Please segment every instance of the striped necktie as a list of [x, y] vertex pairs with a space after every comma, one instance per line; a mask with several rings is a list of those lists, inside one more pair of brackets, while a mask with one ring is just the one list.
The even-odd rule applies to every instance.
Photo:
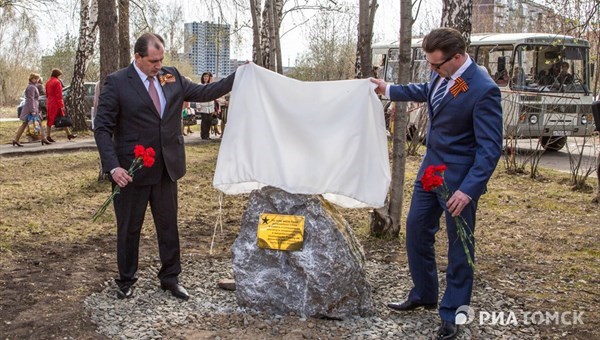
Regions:
[[447, 88], [448, 82], [450, 78], [444, 78], [444, 79], [437, 90], [432, 98], [431, 103], [433, 111], [431, 112], [436, 112], [445, 94]]

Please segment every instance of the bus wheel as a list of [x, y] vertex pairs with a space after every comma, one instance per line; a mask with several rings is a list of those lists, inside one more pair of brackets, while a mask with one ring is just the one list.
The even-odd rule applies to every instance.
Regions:
[[541, 144], [544, 149], [548, 151], [558, 151], [562, 149], [566, 144], [567, 140], [566, 136], [562, 137], [541, 137]]

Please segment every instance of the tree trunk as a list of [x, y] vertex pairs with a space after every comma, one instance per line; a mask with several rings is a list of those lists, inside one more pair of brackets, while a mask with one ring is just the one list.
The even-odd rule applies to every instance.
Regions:
[[272, 9], [274, 0], [266, 0], [263, 12], [263, 22], [261, 41], [262, 45], [263, 61], [263, 67], [275, 71], [275, 63], [273, 50], [274, 44], [274, 30], [273, 26]]
[[119, 66], [119, 54], [115, 51], [119, 51], [117, 23], [118, 22], [116, 5], [113, 0], [98, 0], [99, 10], [100, 46], [100, 81], [102, 84], [107, 75], [117, 70]]
[[[99, 80], [100, 86], [96, 87], [100, 93], [105, 77], [119, 68], [119, 46], [119, 36], [117, 28], [117, 8], [114, 0], [98, 0], [99, 12], [99, 18], [98, 18], [100, 37], [100, 76]], [[102, 172], [102, 166], [99, 160], [99, 169], [98, 180], [102, 180], [107, 178], [106, 174]]]
[[447, 27], [454, 28], [461, 32], [466, 41], [468, 47], [470, 44], [470, 37], [472, 29], [471, 21], [473, 0], [443, 0], [443, 6], [441, 27]]
[[374, 19], [376, 10], [378, 6], [377, 0], [359, 0], [359, 32], [357, 42], [357, 59], [355, 65], [356, 78], [367, 78], [373, 76], [372, 67], [372, 55], [371, 50]]
[[119, 43], [119, 68], [123, 68], [128, 66], [131, 62], [129, 28], [129, 8], [130, 0], [119, 0], [118, 13], [118, 21]]
[[600, 204], [600, 152], [599, 150], [597, 157], [597, 167], [596, 171], [597, 177], [597, 194], [595, 198], [593, 200], [594, 203]]
[[259, 0], [250, 0], [251, 15], [252, 19], [253, 39], [253, 62], [260, 66], [263, 66], [262, 50], [261, 49], [261, 37], [260, 30], [261, 26], [260, 9], [260, 4]]
[[84, 79], [89, 59], [92, 55], [97, 33], [98, 5], [95, 0], [81, 0], [80, 19], [80, 31], [78, 48], [76, 53], [73, 76], [71, 82], [71, 90], [66, 104], [66, 108], [73, 121], [73, 127], [74, 131], [84, 131], [88, 129], [86, 118], [86, 112], [90, 109], [85, 103], [85, 96]]
[[280, 35], [279, 33], [281, 20], [282, 10], [283, 5], [282, 0], [273, 0], [274, 2], [272, 9], [272, 21], [274, 34], [273, 35], [274, 40], [272, 46], [273, 46], [276, 63], [276, 72], [283, 75], [283, 70], [281, 50], [280, 39]]
[[[371, 215], [370, 234], [373, 236], [381, 236], [387, 238], [398, 238], [400, 232], [401, 226], [404, 186], [405, 179], [406, 149], [407, 102], [396, 102], [396, 114], [394, 114], [394, 124], [392, 158], [392, 176], [390, 196], [386, 207], [374, 210]], [[398, 84], [406, 84], [410, 82], [411, 74], [410, 66], [411, 62], [411, 45], [413, 20], [412, 15], [412, 4], [411, 0], [400, 0], [399, 64], [399, 73]]]

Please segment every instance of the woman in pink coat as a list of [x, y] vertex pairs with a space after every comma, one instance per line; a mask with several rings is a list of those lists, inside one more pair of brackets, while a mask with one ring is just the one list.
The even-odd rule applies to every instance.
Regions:
[[[64, 116], [65, 114], [63, 97], [62, 93], [63, 87], [60, 77], [62, 76], [62, 71], [59, 69], [53, 69], [50, 77], [46, 84], [47, 108], [47, 135], [46, 139], [51, 142], [55, 142], [51, 137], [51, 129], [55, 123], [55, 119], [59, 116]], [[67, 127], [63, 129], [66, 133], [69, 140], [77, 137], [77, 135], [71, 133], [70, 129]]]
[[51, 144], [45, 137], [40, 123], [41, 121], [39, 113], [39, 91], [36, 86], [40, 78], [40, 75], [36, 73], [31, 73], [29, 77], [29, 82], [24, 94], [25, 100], [25, 104], [22, 109], [19, 118], [22, 122], [22, 125], [17, 130], [15, 138], [12, 142], [12, 146], [23, 147], [23, 146], [19, 141], [28, 124], [32, 123], [35, 129], [39, 128], [41, 133], [41, 145]]

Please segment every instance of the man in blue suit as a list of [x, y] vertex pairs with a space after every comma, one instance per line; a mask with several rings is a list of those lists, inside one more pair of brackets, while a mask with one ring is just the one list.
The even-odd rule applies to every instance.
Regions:
[[[477, 65], [467, 54], [465, 40], [457, 29], [441, 28], [432, 31], [423, 39], [422, 46], [432, 71], [429, 83], [401, 85], [388, 85], [383, 80], [371, 79], [377, 86], [376, 91], [395, 101], [428, 102], [429, 122], [427, 133], [427, 150], [418, 173], [407, 221], [406, 238], [408, 261], [414, 286], [405, 302], [388, 304], [389, 308], [399, 311], [406, 311], [418, 308], [433, 309], [438, 307], [438, 281], [434, 246], [436, 233], [439, 229], [441, 215], [445, 212], [448, 241], [448, 264], [446, 274], [447, 286], [439, 307], [439, 312], [442, 322], [437, 334], [437, 339], [454, 339], [458, 333], [456, 322], [457, 307], [470, 305], [473, 282], [473, 269], [468, 263], [466, 254], [457, 233], [454, 217], [461, 215], [470, 229], [474, 231], [478, 198], [486, 191], [486, 185], [494, 170], [501, 155], [502, 143], [502, 113], [500, 91], [485, 69]], [[424, 190], [420, 180], [428, 165], [447, 165], [444, 175], [445, 182], [453, 193], [446, 203], [439, 193]], [[470, 253], [474, 255], [474, 249], [470, 247]]]

